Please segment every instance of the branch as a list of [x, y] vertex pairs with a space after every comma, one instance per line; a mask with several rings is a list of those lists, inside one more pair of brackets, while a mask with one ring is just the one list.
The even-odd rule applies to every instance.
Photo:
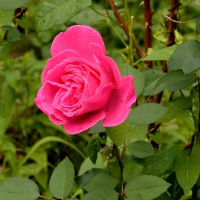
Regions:
[[[108, 0], [109, 3], [116, 17], [116, 18], [120, 25], [123, 29], [128, 38], [129, 39], [130, 39], [129, 30], [129, 29], [127, 25], [120, 14], [115, 2], [113, 1], [115, 0]], [[141, 50], [139, 46], [133, 42], [133, 46], [135, 46], [137, 53], [140, 57], [143, 57], [145, 53]]]
[[163, 15], [163, 18], [166, 18], [173, 22], [177, 23], [178, 24], [184, 24], [192, 22], [196, 20], [197, 19], [194, 19], [186, 21], [177, 21], [172, 19], [168, 16], [167, 15]]
[[[150, 1], [151, 0], [145, 0], [143, 1], [144, 15], [144, 24], [145, 40], [145, 51], [147, 54], [148, 48], [152, 47], [152, 32], [151, 28], [152, 24], [152, 19], [153, 11], [151, 10]], [[152, 61], [148, 61], [147, 63], [146, 61], [146, 65], [150, 68], [153, 68], [153, 63]]]
[[168, 17], [172, 20], [169, 21], [168, 32], [167, 46], [173, 46], [171, 45], [175, 44], [174, 28], [175, 29], [177, 29], [177, 23], [173, 21], [177, 21], [178, 7], [182, 4], [180, 4], [179, 0], [170, 0], [170, 10], [169, 8], [170, 13], [169, 16], [171, 17]]
[[[169, 21], [168, 30], [167, 46], [172, 46], [175, 42], [174, 29], [177, 29], [177, 23], [173, 22], [176, 21], [177, 21], [178, 7], [182, 4], [180, 4], [179, 0], [170, 0], [170, 10], [169, 8], [170, 14], [170, 19], [173, 19]], [[161, 92], [154, 97], [153, 102], [156, 103], [160, 103], [162, 98], [163, 92]], [[167, 73], [167, 61], [165, 61], [163, 62], [162, 71], [165, 73]], [[156, 126], [154, 122], [153, 124], [150, 124], [148, 128], [148, 131], [150, 131]], [[153, 146], [158, 148], [158, 144], [152, 141], [153, 142], [151, 142]]]

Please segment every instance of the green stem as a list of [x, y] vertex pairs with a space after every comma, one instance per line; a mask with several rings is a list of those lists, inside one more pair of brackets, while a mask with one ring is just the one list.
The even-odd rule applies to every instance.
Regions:
[[105, 14], [98, 12], [94, 7], [90, 6], [88, 7], [90, 8], [96, 13], [99, 15], [107, 17], [109, 15], [107, 13]]
[[48, 197], [47, 197], [40, 195], [39, 194], [39, 198], [47, 199], [52, 200], [56, 200], [56, 199]]
[[119, 38], [125, 46], [127, 49], [128, 47], [128, 46], [124, 40], [118, 32], [114, 27], [114, 25], [113, 27], [109, 21], [107, 21], [108, 25], [113, 29]]
[[146, 55], [145, 53], [143, 57], [142, 57], [134, 63], [131, 65], [133, 66], [137, 65], [141, 60], [147, 56], [147, 52]]
[[121, 172], [121, 182], [123, 179], [123, 174], [122, 176], [123, 170], [123, 163], [121, 159], [120, 152], [117, 146], [117, 145], [114, 144], [114, 151], [117, 158], [118, 162], [120, 166]]

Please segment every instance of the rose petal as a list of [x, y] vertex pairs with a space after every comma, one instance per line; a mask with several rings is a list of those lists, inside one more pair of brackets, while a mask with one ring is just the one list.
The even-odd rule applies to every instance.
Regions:
[[64, 125], [64, 127], [67, 133], [71, 134], [71, 135], [79, 133], [88, 129], [95, 124], [105, 117], [105, 114], [104, 109], [99, 110], [94, 112], [91, 112], [81, 116], [76, 120], [75, 121], [67, 122]]
[[64, 122], [55, 117], [54, 114], [51, 114], [50, 113], [49, 118], [54, 124], [59, 125], [63, 124]]
[[49, 116], [49, 119], [54, 123], [58, 125], [64, 124], [62, 123], [64, 122], [56, 118], [53, 114], [49, 114], [48, 111], [46, 111], [43, 107], [42, 103], [41, 92], [43, 88], [40, 88], [37, 94], [37, 96], [34, 101], [38, 108], [44, 113], [48, 116]]
[[81, 25], [76, 25], [67, 29], [66, 32], [58, 34], [55, 38], [52, 44], [51, 49], [51, 54], [54, 58], [57, 54], [67, 49], [73, 50], [78, 52], [81, 56], [83, 58], [90, 62], [94, 63], [94, 59], [93, 56], [89, 50], [89, 44], [92, 42], [97, 44], [101, 46], [105, 55], [105, 51], [106, 52], [104, 43], [100, 34], [95, 30], [90, 27]]
[[58, 93], [59, 87], [57, 85], [53, 85], [53, 84], [47, 81], [46, 81], [43, 87], [42, 86], [41, 95], [41, 99], [43, 103], [42, 104], [43, 108], [50, 114], [53, 114], [55, 109], [53, 105], [54, 100], [54, 96], [55, 98], [57, 91]]
[[[108, 83], [114, 83], [115, 87], [115, 88], [119, 88], [121, 85], [121, 77], [120, 72], [115, 62], [109, 57], [104, 55], [103, 52], [102, 47], [97, 44], [91, 43], [89, 47], [90, 47], [91, 52], [93, 53], [96, 58], [96, 66], [97, 64], [100, 69], [101, 73], [101, 85], [103, 86]], [[100, 87], [101, 89], [101, 86]]]
[[110, 97], [110, 95], [114, 88], [114, 85], [111, 83], [100, 89], [95, 95], [91, 97], [81, 101], [81, 108], [77, 115], [82, 115], [88, 112], [89, 112], [101, 109], [102, 108], [106, 105]]
[[46, 79], [47, 73], [51, 70], [58, 64], [59, 64], [67, 59], [72, 57], [76, 58], [80, 58], [80, 55], [75, 51], [70, 50], [66, 50], [58, 54], [54, 57], [49, 59], [46, 64], [45, 68], [42, 74], [42, 81], [43, 85]]
[[106, 115], [105, 119], [103, 121], [102, 125], [107, 126], [114, 126], [118, 125], [124, 121], [128, 115], [129, 114], [131, 105], [136, 101], [136, 95], [134, 91], [133, 81], [133, 77], [131, 76], [124, 76], [126, 77], [122, 77], [122, 85], [119, 89], [115, 89], [112, 93], [110, 97], [109, 101], [105, 109]]
[[34, 100], [34, 101], [38, 108], [48, 116], [49, 114], [43, 107], [42, 103], [41, 92], [43, 88], [41, 87], [38, 91], [37, 96]]

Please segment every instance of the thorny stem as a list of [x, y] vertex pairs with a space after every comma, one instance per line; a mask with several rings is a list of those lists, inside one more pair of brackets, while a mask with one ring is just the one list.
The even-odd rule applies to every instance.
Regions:
[[[171, 45], [175, 44], [175, 40], [174, 29], [177, 29], [178, 26], [177, 23], [173, 22], [174, 21], [169, 20], [168, 25], [168, 31], [167, 46], [173, 46]], [[179, 0], [170, 0], [170, 7], [169, 11], [170, 11], [169, 15], [171, 19], [177, 21], [178, 7], [182, 4], [180, 4]], [[153, 102], [154, 103], [160, 103], [162, 98], [163, 92], [161, 92], [154, 97]], [[165, 61], [163, 62], [162, 71], [165, 73], [167, 73], [167, 61]], [[155, 123], [149, 125], [148, 130], [150, 130], [154, 128], [156, 126]], [[152, 145], [156, 148], [158, 148], [158, 144], [154, 143], [156, 142], [151, 141]]]
[[[144, 15], [144, 26], [145, 42], [145, 51], [147, 54], [148, 48], [152, 47], [152, 32], [151, 28], [152, 24], [152, 19], [153, 11], [151, 10], [150, 1], [151, 0], [145, 0], [143, 1]], [[151, 61], [147, 61], [149, 62], [146, 62], [147, 67], [152, 68], [153, 68], [153, 62]]]
[[[109, 3], [114, 13], [119, 24], [120, 24], [128, 38], [129, 40], [130, 38], [129, 29], [127, 25], [123, 19], [117, 7], [115, 2], [113, 1], [115, 0], [108, 0]], [[136, 45], [134, 41], [134, 43], [135, 47], [138, 55], [141, 57], [145, 56], [144, 55], [144, 53], [137, 44]]]
[[[144, 28], [145, 42], [144, 40], [145, 44], [145, 51], [147, 54], [148, 48], [152, 47], [152, 32], [151, 28], [152, 24], [152, 19], [153, 11], [151, 9], [150, 0], [144, 0], [142, 4], [140, 5], [143, 5], [144, 11]], [[153, 62], [151, 61], [146, 61], [145, 63], [148, 68], [153, 68]], [[150, 96], [149, 102], [153, 102], [154, 98], [153, 95], [151, 98]], [[152, 125], [150, 125], [150, 130], [152, 127]]]
[[[121, 174], [120, 177], [121, 175], [120, 179], [121, 189], [121, 194], [120, 194], [123, 198], [124, 196], [124, 189], [123, 174], [123, 161], [120, 155], [120, 152], [117, 146], [117, 145], [114, 144], [114, 152], [116, 156], [120, 167]], [[125, 149], [127, 147], [124, 147], [124, 151]]]
[[168, 33], [167, 46], [173, 46], [171, 45], [175, 44], [174, 28], [175, 29], [177, 29], [177, 23], [173, 21], [171, 21], [174, 20], [177, 21], [178, 7], [182, 4], [180, 4], [179, 0], [170, 0], [170, 7], [169, 11], [170, 11], [169, 17], [172, 19], [172, 20], [170, 20], [169, 22]]
[[[178, 28], [177, 27], [177, 23], [173, 22], [174, 21], [169, 21], [168, 30], [167, 46], [172, 46], [175, 42], [174, 29]], [[170, 0], [170, 10], [169, 8], [170, 13], [169, 16], [170, 14], [170, 19], [177, 21], [178, 8], [180, 5], [180, 4], [179, 0]], [[162, 96], [163, 93], [162, 92], [157, 95], [156, 96], [154, 100], [154, 103], [160, 103]], [[167, 71], [167, 61], [164, 61], [162, 67], [162, 71], [165, 73], [167, 73], [168, 69]]]

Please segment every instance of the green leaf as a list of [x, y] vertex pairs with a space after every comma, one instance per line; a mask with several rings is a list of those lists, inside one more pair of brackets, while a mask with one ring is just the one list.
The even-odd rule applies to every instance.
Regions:
[[47, 153], [46, 149], [41, 147], [42, 148], [37, 149], [30, 157], [30, 159], [34, 160], [34, 161], [44, 168], [46, 169], [48, 165], [47, 154]]
[[105, 132], [105, 127], [103, 126], [101, 120], [100, 122], [94, 125], [90, 128], [89, 133], [96, 133]]
[[47, 190], [48, 186], [49, 176], [48, 170], [44, 171], [46, 170], [43, 170], [41, 171], [35, 175], [34, 176], [34, 177], [37, 182], [43, 189]]
[[169, 184], [163, 180], [157, 177], [149, 175], [141, 175], [129, 181], [126, 185], [124, 191], [126, 196], [129, 197], [135, 195], [140, 195], [142, 198], [142, 200], [151, 200], [157, 197], [163, 193], [170, 185], [171, 184]]
[[91, 169], [83, 174], [75, 178], [76, 183], [77, 183], [80, 188], [84, 188], [90, 181], [94, 176], [98, 174], [103, 172], [103, 169], [96, 168], [92, 168], [94, 169]]
[[130, 112], [129, 117], [128, 119], [130, 124], [140, 125], [144, 125], [149, 124], [155, 122], [161, 118], [168, 110], [169, 109], [159, 104], [153, 103], [146, 103], [141, 105], [140, 105], [133, 109], [131, 113]]
[[151, 144], [147, 142], [143, 141], [137, 141], [135, 142], [134, 142], [128, 145], [128, 150], [129, 148], [130, 153], [136, 157], [140, 158], [144, 158], [150, 156], [154, 154], [154, 150]]
[[0, 0], [0, 10], [14, 10], [14, 9], [22, 7], [24, 5], [30, 1], [31, 0], [16, 0], [18, 1], [14, 0], [8, 0], [10, 1], [6, 0]]
[[54, 170], [50, 179], [49, 186], [49, 188], [53, 196], [59, 199], [66, 199], [70, 193], [72, 189], [74, 181], [74, 176], [75, 174], [73, 165], [70, 160], [66, 157]]
[[189, 157], [190, 150], [186, 150], [177, 154], [177, 156], [175, 159], [174, 164], [174, 168], [176, 175], [178, 181], [183, 189], [186, 196], [190, 190], [194, 185], [198, 179], [200, 170], [200, 160], [198, 159], [199, 155], [199, 152], [200, 148], [197, 148], [198, 151], [193, 151]]
[[200, 68], [200, 42], [197, 40], [189, 40], [178, 46], [178, 47], [172, 55], [169, 60], [168, 67], [169, 72], [177, 69], [180, 68], [182, 69], [184, 73], [189, 73], [199, 68]]
[[126, 162], [125, 162], [123, 170], [123, 181], [127, 182], [136, 177], [140, 175], [143, 169], [144, 161], [143, 159], [136, 159], [138, 158], [130, 160]]
[[3, 61], [10, 58], [10, 55], [11, 43], [7, 41], [5, 41], [1, 44], [0, 49], [0, 61]]
[[157, 83], [154, 89], [157, 90], [157, 88], [160, 88], [162, 84], [163, 89], [165, 88], [170, 92], [180, 90], [185, 88], [191, 85], [196, 79], [196, 77], [194, 73], [184, 74], [185, 73], [181, 70], [176, 70], [178, 71], [172, 71], [169, 73], [160, 78]]
[[14, 10], [7, 11], [1, 10], [0, 11], [0, 26], [7, 25], [11, 25], [14, 14]]
[[22, 17], [21, 19], [17, 19], [19, 18], [15, 19], [15, 20], [17, 24], [21, 27], [25, 29], [31, 29], [32, 27], [33, 22], [34, 24], [33, 19], [31, 19], [28, 17]]
[[[5, 133], [13, 116], [12, 115], [13, 111], [12, 113], [15, 104], [15, 100], [13, 96], [13, 90], [9, 85], [7, 81], [1, 84], [0, 85], [0, 119], [0, 138]], [[0, 54], [1, 56], [1, 52]]]
[[[70, 22], [73, 22], [77, 24], [89, 26], [93, 27], [96, 23], [96, 22], [101, 20], [105, 20], [106, 16], [98, 14], [101, 13], [103, 13], [105, 10], [104, 11], [101, 6], [100, 9], [96, 8], [95, 7], [95, 11], [89, 7], [87, 7], [77, 14], [70, 19]], [[95, 12], [98, 11], [99, 13]]]
[[162, 144], [163, 138], [163, 134], [160, 132], [156, 131], [155, 133], [151, 133], [147, 135], [152, 139], [152, 140], [158, 144]]
[[106, 127], [106, 133], [110, 138], [113, 142], [115, 144], [118, 146], [119, 146], [125, 141], [129, 131], [129, 123], [126, 121], [124, 121], [124, 122], [117, 126], [111, 127]]
[[1, 126], [0, 131], [0, 138], [3, 134], [4, 136], [4, 134], [8, 127], [12, 118], [11, 117], [7, 117], [5, 118], [1, 116], [0, 117], [0, 128]]
[[143, 174], [147, 174], [156, 175], [158, 176], [163, 174], [169, 167], [172, 163], [176, 155], [176, 153], [174, 152], [167, 152], [161, 151], [163, 152], [158, 152], [154, 154], [156, 155], [151, 156], [146, 159], [144, 169], [142, 173]]
[[[196, 20], [196, 35], [199, 35], [200, 21], [200, 17], [199, 17], [197, 18], [196, 18], [195, 22]], [[195, 0], [198, 1], [199, 5], [200, 4], [200, 0]]]
[[39, 165], [36, 163], [32, 163], [30, 164], [24, 165], [21, 167], [20, 168], [17, 173], [19, 176], [25, 176], [27, 177], [32, 176], [37, 174], [44, 169], [41, 165]]
[[200, 145], [198, 144], [197, 144], [193, 147], [192, 151], [191, 156], [193, 160], [197, 160], [195, 162], [199, 170], [199, 174], [200, 172], [200, 159], [199, 155], [200, 149]]
[[100, 146], [101, 148], [100, 144], [103, 139], [99, 137], [95, 137], [97, 138], [92, 138], [89, 142], [87, 148], [88, 157], [89, 157], [91, 161], [95, 164], [97, 159], [97, 155], [100, 150]]
[[6, 80], [9, 84], [14, 90], [18, 90], [18, 86], [17, 82], [19, 81], [21, 77], [20, 76], [20, 72], [16, 70], [11, 70], [13, 71], [9, 70], [7, 72], [6, 70], [5, 76]]
[[8, 35], [6, 39], [9, 41], [15, 42], [14, 41], [20, 40], [20, 36], [21, 37], [19, 32], [18, 29], [15, 28], [11, 26], [3, 26], [0, 28], [4, 31], [8, 31]]
[[180, 199], [183, 195], [184, 197], [184, 192], [180, 185], [179, 184], [177, 180], [175, 172], [173, 172], [167, 177], [166, 181], [172, 185], [169, 187], [167, 191], [170, 196], [174, 199]]
[[156, 50], [149, 54], [144, 58], [143, 57], [142, 61], [155, 60], [169, 60], [170, 56], [173, 54], [174, 50], [179, 46], [175, 45], [172, 45], [174, 46], [167, 47], [162, 49]]
[[162, 88], [157, 88], [157, 90], [154, 89], [156, 85], [158, 80], [163, 76], [163, 72], [161, 70], [151, 69], [149, 70], [147, 70], [142, 73], [144, 76], [145, 77], [145, 81], [144, 90], [142, 91], [142, 95], [145, 96], [152, 96], [159, 93], [164, 89]]
[[114, 189], [109, 188], [105, 187], [100, 187], [102, 188], [98, 188], [94, 190], [93, 190], [85, 195], [84, 196], [82, 199], [83, 200], [118, 200], [119, 195], [118, 194]]
[[155, 199], [153, 200], [172, 200], [172, 199], [167, 193], [166, 191], [165, 193], [164, 193]]
[[36, 21], [36, 27], [38, 31], [43, 31], [48, 29], [58, 24], [62, 24], [66, 22], [71, 18], [77, 13], [83, 9], [91, 5], [91, 0], [56, 0], [58, 1], [50, 0], [40, 0], [37, 8]]
[[93, 164], [90, 159], [89, 157], [85, 159], [81, 166], [78, 174], [79, 176], [83, 174], [91, 169], [96, 168], [103, 168], [104, 166], [103, 160], [101, 155], [102, 154], [98, 153], [97, 160], [96, 159], [96, 164]]
[[35, 182], [32, 181], [26, 178], [18, 177], [11, 177], [13, 178], [9, 178], [0, 183], [0, 199], [5, 200], [36, 200], [39, 196], [39, 189]]
[[133, 125], [129, 124], [129, 133], [126, 139], [126, 145], [128, 145], [133, 142], [137, 140], [144, 140], [146, 138], [147, 128], [148, 130], [148, 125], [139, 126], [137, 125]]
[[114, 189], [118, 182], [114, 177], [104, 172], [102, 172], [97, 174], [93, 177], [92, 178], [88, 184], [83, 187], [86, 191], [91, 191], [98, 188], [103, 187], [111, 188]]
[[121, 176], [121, 168], [118, 162], [117, 161], [116, 157], [114, 155], [113, 157], [109, 159], [108, 164], [108, 170], [113, 177], [118, 180], [120, 180]]
[[191, 107], [192, 105], [192, 98], [183, 98], [185, 99], [181, 99], [175, 100], [170, 102], [167, 106], [169, 108], [166, 114], [160, 119], [157, 121], [164, 123], [164, 122], [168, 122], [175, 118], [179, 117], [185, 110], [186, 109]]
[[134, 80], [135, 92], [138, 97], [141, 93], [144, 87], [145, 79], [143, 75], [139, 70], [132, 67], [127, 64], [121, 69], [123, 70], [120, 70], [122, 76], [132, 75], [134, 78]]
[[136, 194], [132, 196], [130, 196], [127, 198], [125, 199], [128, 200], [143, 200], [141, 196], [142, 195]]

